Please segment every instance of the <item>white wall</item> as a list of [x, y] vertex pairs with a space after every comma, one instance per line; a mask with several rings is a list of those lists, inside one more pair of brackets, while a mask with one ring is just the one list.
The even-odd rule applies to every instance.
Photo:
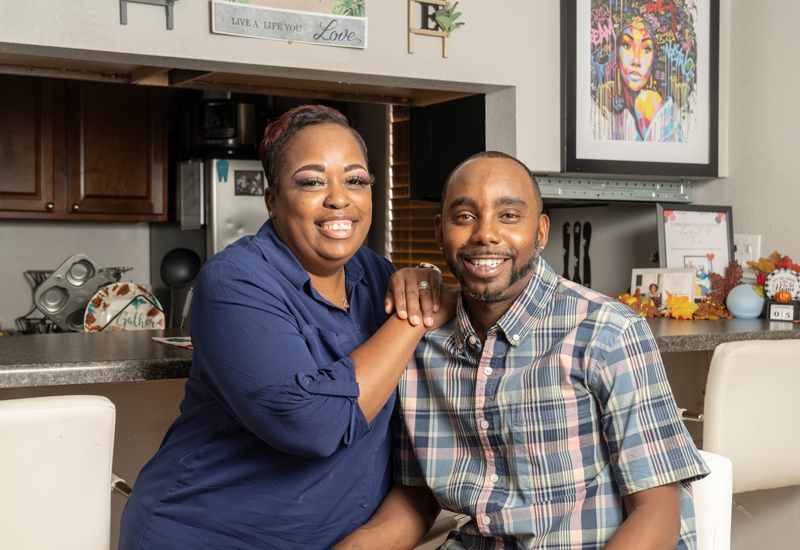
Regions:
[[14, 319], [26, 314], [32, 306], [33, 290], [24, 274], [25, 270], [56, 270], [69, 256], [80, 253], [86, 254], [103, 267], [132, 266], [134, 270], [127, 273], [122, 280], [150, 285], [149, 229], [147, 223], [51, 222], [0, 220], [0, 323], [0, 328], [15, 328]]
[[701, 183], [696, 188], [696, 204], [732, 205], [735, 233], [762, 235], [761, 254], [765, 257], [775, 250], [800, 261], [800, 233], [797, 220], [800, 207], [800, 140], [797, 127], [800, 116], [800, 103], [793, 97], [800, 86], [800, 63], [792, 53], [791, 38], [797, 33], [794, 23], [800, 16], [800, 3], [795, 0], [771, 0], [767, 2], [754, 2], [750, 0], [733, 0], [730, 18], [729, 161], [729, 174], [727, 179]]

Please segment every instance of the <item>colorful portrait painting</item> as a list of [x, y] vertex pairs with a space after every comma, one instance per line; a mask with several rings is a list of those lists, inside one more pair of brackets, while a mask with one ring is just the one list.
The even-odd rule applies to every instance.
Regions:
[[589, 124], [594, 140], [633, 141], [668, 143], [692, 143], [699, 138], [696, 131], [698, 120], [698, 46], [696, 26], [698, 19], [697, 0], [591, 0], [590, 45], [590, 89], [583, 92], [591, 95]]

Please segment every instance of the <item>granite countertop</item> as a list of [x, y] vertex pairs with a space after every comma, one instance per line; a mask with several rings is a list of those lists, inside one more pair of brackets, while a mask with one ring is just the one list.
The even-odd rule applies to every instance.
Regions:
[[[170, 330], [87, 333], [72, 333], [0, 337], [0, 388], [28, 387], [187, 378], [191, 366], [193, 351], [153, 341], [153, 336], [189, 336], [189, 331], [185, 329]], [[737, 319], [713, 321], [682, 321], [671, 319], [647, 319], [661, 352], [678, 352], [712, 350], [720, 343], [744, 340], [800, 339], [800, 324], [767, 321], [762, 319]]]
[[716, 346], [722, 343], [746, 340], [767, 340], [800, 339], [800, 324], [778, 321], [770, 321], [763, 319], [721, 319], [716, 321], [700, 320], [689, 321], [660, 318], [650, 318], [648, 322], [661, 352], [675, 352], [713, 350]]
[[192, 351], [154, 341], [151, 337], [180, 336], [189, 336], [189, 331], [185, 329], [48, 334], [0, 337], [0, 388], [65, 385], [183, 378], [187, 378], [192, 360]]

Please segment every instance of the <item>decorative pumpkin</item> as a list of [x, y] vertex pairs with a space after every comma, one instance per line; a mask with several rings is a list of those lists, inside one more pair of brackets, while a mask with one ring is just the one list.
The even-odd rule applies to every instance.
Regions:
[[791, 301], [792, 297], [791, 293], [787, 291], [783, 290], [775, 293], [774, 297], [777, 302], [782, 303], [787, 303]]

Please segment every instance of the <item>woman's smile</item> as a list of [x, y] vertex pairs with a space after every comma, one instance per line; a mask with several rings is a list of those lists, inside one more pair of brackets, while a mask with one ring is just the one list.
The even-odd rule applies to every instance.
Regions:
[[323, 235], [333, 239], [346, 239], [352, 237], [355, 233], [355, 226], [357, 225], [358, 221], [350, 217], [338, 217], [319, 222], [316, 224]]

